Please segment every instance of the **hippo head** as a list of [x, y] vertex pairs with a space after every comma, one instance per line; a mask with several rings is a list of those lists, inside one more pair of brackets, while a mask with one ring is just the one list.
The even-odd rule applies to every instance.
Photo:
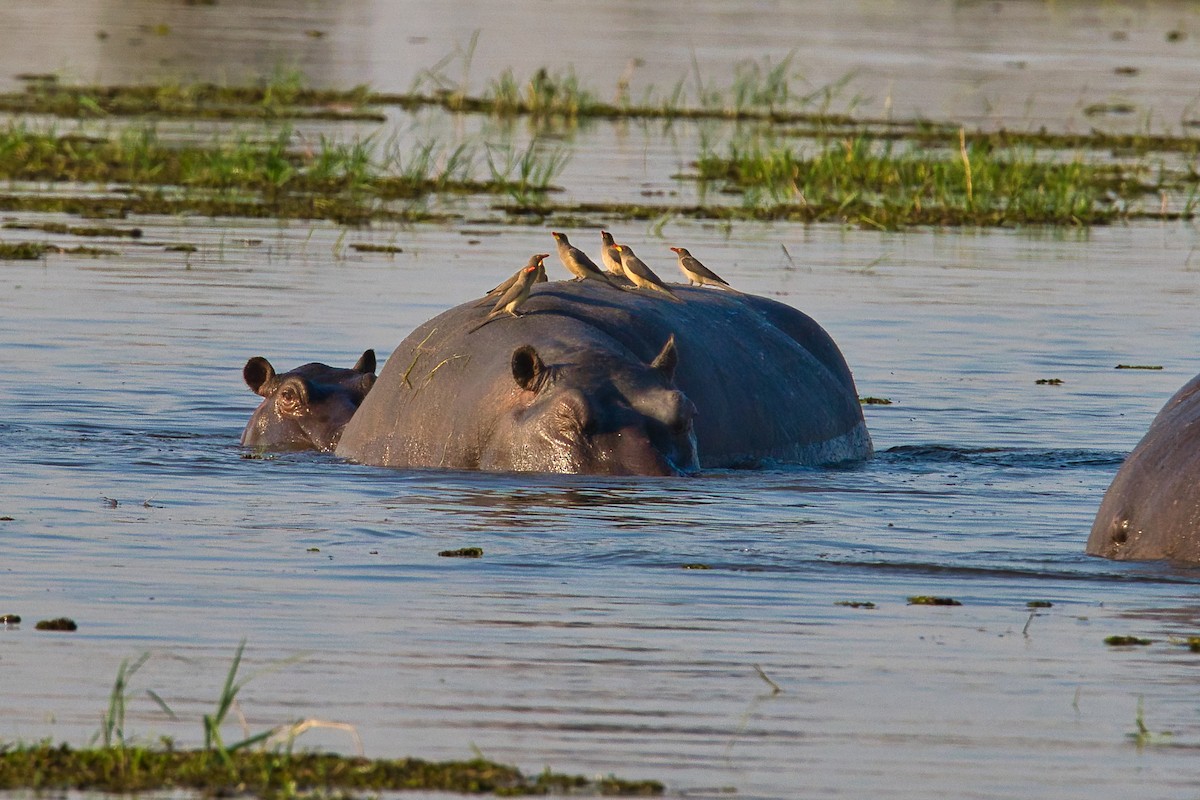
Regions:
[[243, 376], [250, 389], [264, 398], [252, 415], [241, 437], [241, 445], [276, 450], [333, 450], [343, 430], [375, 382], [376, 357], [373, 350], [368, 349], [351, 369], [341, 369], [318, 363], [310, 363], [278, 375], [268, 360], [259, 356], [249, 359], [243, 370]]
[[511, 413], [501, 422], [481, 456], [481, 468], [488, 469], [615, 475], [678, 475], [698, 469], [696, 442], [693, 430], [694, 405], [673, 383], [678, 356], [673, 335], [650, 364], [582, 351], [572, 362], [546, 365], [534, 347], [525, 344], [512, 353], [511, 367], [514, 386], [509, 396]]

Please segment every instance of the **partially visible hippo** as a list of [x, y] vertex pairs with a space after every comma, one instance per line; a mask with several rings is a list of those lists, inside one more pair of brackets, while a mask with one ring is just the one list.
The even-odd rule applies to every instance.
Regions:
[[1106, 493], [1096, 516], [1086, 548], [1088, 554], [1123, 560], [1171, 559], [1181, 561], [1200, 562], [1200, 376], [1196, 376], [1174, 395], [1154, 419], [1148, 431], [1124, 462]]
[[770, 460], [812, 465], [866, 458], [873, 451], [849, 368], [832, 339], [813, 320], [793, 308], [768, 299], [673, 285], [682, 304], [592, 281], [536, 284], [517, 318], [501, 318], [470, 334], [487, 312], [469, 301], [421, 325], [400, 344], [381, 374], [377, 386], [348, 425], [335, 454], [364, 464], [387, 466], [625, 475], [677, 475], [705, 467], [753, 466]]
[[310, 363], [278, 375], [268, 360], [257, 356], [248, 360], [243, 370], [243, 377], [249, 388], [264, 399], [252, 415], [242, 435], [241, 445], [274, 450], [292, 450], [315, 449], [328, 452], [334, 449], [343, 430], [375, 382], [376, 357], [373, 349], [367, 349], [351, 369], [336, 368], [320, 363]]

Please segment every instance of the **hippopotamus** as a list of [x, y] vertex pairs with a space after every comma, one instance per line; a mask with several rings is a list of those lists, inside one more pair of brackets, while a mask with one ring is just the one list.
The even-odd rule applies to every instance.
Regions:
[[832, 338], [813, 320], [790, 306], [765, 298], [676, 285], [672, 288], [683, 302], [590, 280], [535, 284], [517, 316], [504, 316], [479, 327], [488, 312], [473, 301], [453, 308], [419, 326], [395, 349], [373, 390], [346, 428], [335, 455], [364, 464], [391, 467], [625, 475], [681, 475], [705, 468], [756, 466], [769, 461], [813, 465], [867, 458], [873, 451], [851, 373]]
[[1093, 524], [1086, 548], [1088, 554], [1114, 559], [1133, 560], [1167, 559], [1192, 562], [1200, 562], [1200, 378], [1199, 374], [1175, 394], [1155, 417], [1148, 431], [1123, 463], [1103, 499]]
[[351, 369], [331, 367], [322, 363], [309, 363], [278, 375], [268, 360], [260, 356], [249, 358], [243, 370], [244, 380], [251, 390], [264, 398], [252, 415], [241, 437], [241, 445], [273, 450], [299, 450], [312, 449], [329, 452], [334, 449], [345, 427], [375, 382], [376, 358], [374, 349], [367, 349]]

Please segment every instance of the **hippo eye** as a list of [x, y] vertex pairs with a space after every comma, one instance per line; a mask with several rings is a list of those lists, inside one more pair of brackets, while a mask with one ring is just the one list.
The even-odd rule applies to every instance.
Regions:
[[278, 390], [276, 404], [281, 413], [292, 416], [298, 416], [308, 404], [308, 394], [303, 383], [295, 380], [289, 380]]
[[563, 393], [558, 400], [557, 412], [562, 419], [571, 421], [576, 428], [585, 434], [593, 434], [597, 428], [597, 421], [590, 404], [583, 394], [577, 391], [570, 390]]

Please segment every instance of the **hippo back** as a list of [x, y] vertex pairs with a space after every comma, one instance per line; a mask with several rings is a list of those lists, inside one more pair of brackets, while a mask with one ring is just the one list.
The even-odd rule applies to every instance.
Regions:
[[494, 410], [504, 408], [512, 389], [510, 366], [515, 348], [532, 344], [551, 364], [593, 359], [606, 363], [650, 363], [673, 335], [679, 355], [673, 381], [695, 406], [694, 431], [701, 465], [709, 467], [744, 465], [770, 460], [815, 464], [867, 457], [872, 450], [849, 369], [829, 335], [803, 313], [770, 299], [673, 285], [683, 303], [587, 281], [543, 283], [534, 288], [520, 318], [502, 317], [471, 333], [487, 311], [469, 303], [453, 308], [419, 327], [392, 353], [374, 389], [345, 430], [336, 454], [363, 463], [391, 466], [438, 466], [478, 469], [478, 447], [497, 423]]

